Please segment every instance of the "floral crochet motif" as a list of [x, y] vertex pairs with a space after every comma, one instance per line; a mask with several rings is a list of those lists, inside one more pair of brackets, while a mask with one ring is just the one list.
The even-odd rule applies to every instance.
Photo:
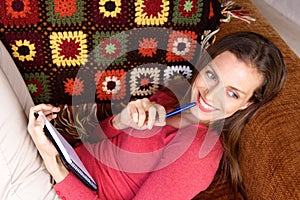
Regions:
[[25, 39], [24, 41], [20, 40], [15, 41], [15, 44], [12, 45], [12, 49], [13, 51], [12, 55], [16, 58], [17, 58], [21, 61], [33, 61], [36, 53], [35, 49], [35, 45], [30, 43], [31, 42]]
[[121, 0], [100, 0], [99, 3], [99, 12], [104, 14], [104, 17], [117, 17], [117, 15], [121, 13]]
[[84, 90], [84, 82], [78, 78], [76, 77], [74, 78], [66, 78], [66, 82], [65, 80], [64, 83], [65, 93], [69, 94], [71, 96], [78, 96], [82, 94]]
[[96, 90], [97, 99], [102, 100], [119, 100], [123, 99], [126, 95], [126, 73], [122, 70], [107, 70], [103, 72], [100, 72], [100, 71], [95, 74]]
[[46, 3], [48, 12], [47, 13], [48, 18], [47, 20], [52, 23], [55, 24], [72, 24], [80, 23], [84, 20], [83, 15], [84, 17], [84, 4], [83, 0], [63, 0], [65, 1], [59, 0], [47, 0]]
[[179, 32], [181, 31], [175, 31], [170, 34], [168, 43], [167, 56], [166, 58], [168, 62], [185, 61], [191, 61], [193, 58], [196, 50], [197, 40], [197, 36], [198, 35], [193, 32], [189, 31]]
[[180, 24], [195, 25], [201, 21], [201, 18], [203, 10], [203, 0], [175, 0], [174, 3], [174, 10], [172, 18], [172, 22], [176, 24]]
[[86, 34], [85, 34], [81, 31], [75, 32], [57, 32], [59, 33], [53, 32], [50, 36], [50, 47], [52, 50], [52, 55], [53, 63], [57, 65], [58, 66], [79, 66], [85, 64], [87, 61], [88, 54], [87, 47]]
[[28, 89], [30, 93], [33, 98], [35, 103], [39, 103], [46, 102], [50, 100], [51, 95], [48, 77], [42, 72], [40, 73], [28, 73], [30, 74], [25, 73], [24, 75], [24, 79]]
[[149, 25], [147, 26], [154, 25], [162, 25], [166, 23], [168, 19], [169, 13], [169, 1], [167, 0], [137, 0], [135, 4], [135, 9], [136, 13], [135, 16], [135, 20], [136, 24], [141, 25]]
[[160, 78], [160, 69], [156, 67], [136, 67], [131, 71], [130, 76], [130, 94], [134, 96], [148, 96], [156, 92], [159, 86]]
[[2, 23], [7, 26], [7, 25], [11, 25], [11, 26], [15, 25], [19, 26], [20, 25], [25, 25], [36, 24], [39, 20], [38, 8], [38, 4], [37, 0], [2, 0], [0, 3], [0, 23]]
[[94, 36], [94, 50], [93, 50], [95, 61], [100, 64], [104, 65], [108, 65], [112, 63], [117, 64], [122, 64], [126, 61], [127, 43], [127, 36], [125, 33], [103, 32], [96, 32]]
[[91, 16], [94, 23], [98, 24], [105, 27], [108, 27], [108, 23], [110, 28], [113, 27], [117, 27], [119, 28], [114, 30], [120, 30], [119, 26], [126, 26], [128, 22], [128, 20], [131, 14], [130, 13], [132, 9], [130, 4], [130, 8], [128, 3], [132, 3], [131, 2], [123, 0], [90, 0], [90, 2], [92, 6], [92, 16]]
[[157, 46], [158, 42], [154, 39], [156, 38], [143, 38], [143, 40], [141, 41], [139, 41], [139, 47], [138, 49], [140, 54], [142, 54], [142, 56], [147, 57], [145, 56], [152, 57], [154, 53], [155, 55], [157, 50]]

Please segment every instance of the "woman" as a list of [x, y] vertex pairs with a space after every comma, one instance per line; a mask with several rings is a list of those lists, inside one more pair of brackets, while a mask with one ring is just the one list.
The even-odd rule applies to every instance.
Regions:
[[[54, 188], [60, 197], [68, 199], [190, 199], [200, 192], [206, 189], [212, 181], [220, 164], [231, 179], [234, 190], [242, 189], [242, 181], [237, 159], [239, 137], [244, 126], [259, 108], [275, 97], [282, 87], [285, 76], [285, 66], [280, 51], [271, 43], [263, 37], [257, 34], [248, 32], [231, 34], [219, 40], [207, 50], [212, 59], [212, 63], [203, 58], [199, 60], [200, 73], [195, 73], [188, 94], [178, 101], [178, 97], [164, 90], [147, 99], [132, 101], [121, 113], [101, 122], [99, 128], [95, 132], [101, 140], [95, 144], [87, 144], [76, 147], [76, 151], [99, 186], [98, 191], [93, 192], [77, 179], [74, 174], [69, 172], [58, 158], [58, 153], [52, 144], [43, 133], [44, 122], [42, 117], [35, 118], [34, 114], [41, 110], [52, 120], [56, 115], [48, 115], [59, 111], [59, 109], [49, 105], [39, 105], [31, 108], [29, 118], [28, 130], [49, 172], [56, 182]], [[174, 110], [174, 106], [186, 102], [196, 102], [197, 106], [165, 120], [166, 113]], [[202, 149], [208, 143], [210, 144], [203, 155]]]

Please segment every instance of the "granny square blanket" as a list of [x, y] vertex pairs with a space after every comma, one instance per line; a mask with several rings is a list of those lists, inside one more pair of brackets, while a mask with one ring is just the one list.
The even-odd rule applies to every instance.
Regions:
[[154, 93], [160, 85], [166, 84], [169, 80], [185, 78], [190, 79], [199, 51], [209, 45], [212, 35], [219, 27], [221, 15], [220, 3], [216, 0], [78, 0], [0, 0], [0, 39], [7, 48], [20, 71], [31, 95], [36, 103], [77, 104], [91, 102], [125, 101], [133, 97], [145, 97]]

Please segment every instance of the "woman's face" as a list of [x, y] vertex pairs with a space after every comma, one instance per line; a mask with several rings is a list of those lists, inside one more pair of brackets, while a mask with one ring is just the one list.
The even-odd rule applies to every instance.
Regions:
[[197, 102], [197, 105], [191, 109], [192, 114], [202, 121], [205, 122], [209, 122], [229, 117], [239, 110], [247, 108], [252, 103], [248, 101], [252, 96], [254, 92], [263, 82], [263, 76], [258, 72], [256, 68], [240, 60], [232, 53], [227, 50], [219, 55], [210, 63], [200, 71], [192, 86], [191, 102]]

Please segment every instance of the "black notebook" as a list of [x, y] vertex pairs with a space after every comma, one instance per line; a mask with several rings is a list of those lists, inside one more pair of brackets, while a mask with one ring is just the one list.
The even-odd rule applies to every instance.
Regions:
[[97, 190], [97, 185], [83, 164], [71, 145], [67, 142], [64, 138], [57, 130], [49, 121], [43, 113], [44, 112], [38, 112], [40, 113], [38, 114], [43, 116], [45, 120], [45, 125], [44, 129], [45, 133], [50, 139], [58, 151], [65, 165], [85, 184], [93, 190]]

